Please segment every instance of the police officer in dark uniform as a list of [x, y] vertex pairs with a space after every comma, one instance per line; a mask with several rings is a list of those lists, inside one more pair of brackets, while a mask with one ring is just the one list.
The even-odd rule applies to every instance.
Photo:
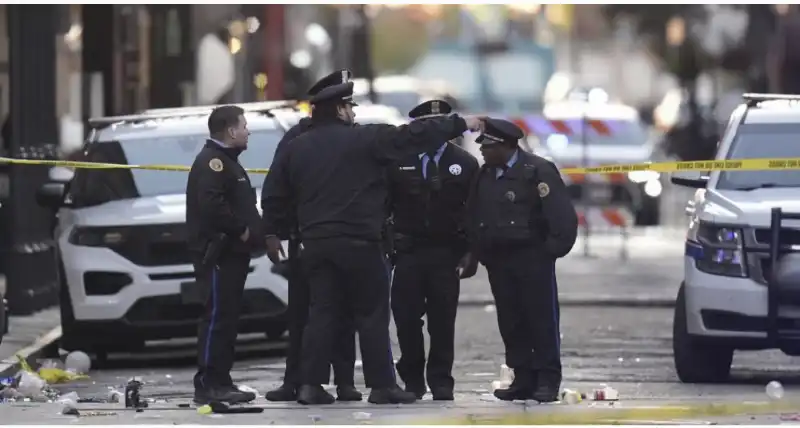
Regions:
[[[300, 239], [296, 215], [293, 208], [281, 221], [284, 225], [279, 236], [289, 241], [288, 255], [289, 271], [289, 299], [287, 311], [289, 332], [289, 348], [287, 353], [286, 366], [283, 384], [265, 394], [266, 400], [279, 402], [296, 400], [299, 383], [303, 331], [308, 319], [310, 300], [309, 286], [302, 272], [302, 260], [300, 256]], [[355, 334], [352, 324], [345, 326], [333, 355], [332, 365], [334, 374], [334, 381], [337, 386], [337, 400], [342, 401], [360, 401], [363, 395], [354, 387], [355, 343]], [[352, 77], [350, 70], [342, 69], [330, 74], [315, 84], [307, 93], [313, 97], [324, 88], [349, 81]], [[299, 123], [288, 130], [277, 146], [273, 162], [294, 138], [312, 128], [311, 118], [302, 118]], [[266, 198], [266, 190], [273, 175], [267, 174], [262, 190], [262, 206]]]
[[521, 149], [517, 143], [525, 134], [514, 124], [505, 120], [487, 119], [485, 131], [476, 141], [486, 162], [477, 175], [469, 202], [471, 239], [475, 253], [487, 269], [491, 288], [495, 301], [499, 328], [506, 350], [506, 364], [514, 370], [515, 378], [509, 388], [495, 390], [494, 395], [501, 400], [532, 399], [542, 402], [557, 401], [562, 375], [560, 356], [559, 307], [555, 268], [556, 259], [566, 256], [574, 245], [577, 235], [577, 215], [559, 171], [553, 163]]
[[283, 212], [292, 200], [296, 201], [297, 216], [304, 247], [303, 266], [311, 289], [311, 309], [303, 339], [302, 384], [298, 392], [298, 402], [305, 404], [329, 404], [335, 400], [320, 385], [327, 382], [329, 364], [341, 324], [349, 317], [354, 319], [358, 333], [367, 387], [372, 389], [368, 402], [379, 404], [414, 402], [417, 397], [397, 387], [391, 353], [389, 331], [389, 274], [381, 242], [387, 196], [385, 165], [413, 154], [436, 149], [443, 142], [457, 137], [468, 129], [482, 129], [483, 123], [481, 118], [453, 116], [413, 122], [409, 125], [398, 127], [380, 124], [355, 126], [353, 108], [353, 82], [322, 89], [312, 100], [312, 129], [296, 138], [274, 163], [264, 205], [264, 216], [268, 255], [273, 262], [279, 261], [282, 251], [274, 214]]
[[195, 159], [188, 176], [186, 195], [186, 221], [189, 247], [195, 257], [194, 267], [197, 284], [207, 295], [205, 313], [199, 325], [198, 342], [198, 371], [194, 379], [195, 392], [194, 401], [201, 404], [213, 401], [236, 403], [252, 401], [255, 397], [253, 393], [239, 391], [234, 385], [230, 376], [234, 355], [234, 351], [241, 301], [253, 251], [264, 247], [255, 193], [251, 186], [248, 175], [238, 161], [239, 154], [247, 148], [249, 132], [243, 110], [236, 106], [221, 106], [212, 111], [208, 120], [210, 138]]
[[[393, 217], [395, 266], [391, 295], [391, 303], [401, 354], [396, 367], [408, 390], [421, 399], [426, 392], [425, 381], [426, 359], [422, 329], [422, 316], [427, 314], [430, 348], [427, 364], [427, 382], [434, 400], [453, 400], [454, 380], [451, 373], [454, 357], [454, 333], [460, 286], [457, 266], [467, 252], [466, 227], [466, 204], [472, 180], [479, 167], [477, 160], [456, 142], [440, 141], [438, 146], [429, 152], [412, 154], [390, 168], [390, 211]], [[409, 116], [417, 121], [446, 116], [453, 109], [443, 100], [432, 100], [417, 106], [409, 112]]]

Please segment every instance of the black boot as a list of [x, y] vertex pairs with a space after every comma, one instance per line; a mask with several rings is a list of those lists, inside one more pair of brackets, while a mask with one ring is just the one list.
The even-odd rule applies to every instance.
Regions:
[[338, 385], [337, 388], [337, 400], [340, 401], [350, 402], [361, 401], [363, 397], [362, 393], [356, 389], [354, 385]]
[[332, 404], [335, 402], [335, 398], [330, 394], [320, 385], [302, 385], [297, 392], [297, 402], [301, 404], [310, 405], [315, 405]]
[[531, 398], [532, 390], [529, 383], [521, 381], [517, 378], [506, 388], [496, 389], [493, 394], [497, 398], [502, 401], [525, 400]]
[[546, 403], [558, 401], [562, 376], [560, 372], [543, 372], [538, 375], [536, 386], [536, 388], [532, 390], [531, 398], [537, 401]]
[[415, 385], [411, 384], [406, 384], [405, 389], [406, 392], [413, 393], [418, 400], [421, 400], [424, 396], [427, 391], [426, 387], [424, 386]]
[[387, 388], [373, 388], [367, 401], [373, 404], [409, 404], [415, 402], [417, 399], [416, 395], [412, 392], [405, 391], [395, 384], [394, 386]]
[[265, 399], [272, 402], [289, 402], [297, 400], [297, 388], [293, 385], [284, 383], [277, 388], [267, 392], [265, 395]]
[[452, 388], [441, 387], [435, 387], [431, 389], [432, 395], [434, 401], [454, 401], [454, 396]]
[[227, 387], [207, 388], [195, 389], [194, 398], [194, 402], [198, 404], [203, 405], [213, 402], [219, 402], [233, 405], [234, 404], [238, 404], [247, 403], [255, 400], [256, 396], [251, 392], [243, 392], [231, 386]]

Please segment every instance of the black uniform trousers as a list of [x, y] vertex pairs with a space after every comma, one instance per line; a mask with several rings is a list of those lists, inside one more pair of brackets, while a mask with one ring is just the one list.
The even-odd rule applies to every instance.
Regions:
[[[555, 259], [532, 246], [493, 248], [483, 260], [488, 273], [491, 290], [494, 297], [499, 328], [506, 352], [506, 364], [515, 370], [515, 381], [525, 383], [531, 382], [530, 386], [535, 388], [537, 384], [560, 385], [561, 375], [559, 318], [560, 314], [555, 269]], [[524, 376], [525, 372], [530, 373], [528, 377]]]
[[452, 390], [454, 386], [452, 371], [454, 356], [454, 344], [455, 326], [460, 288], [460, 283], [456, 269], [460, 258], [450, 246], [437, 246], [414, 245], [406, 251], [398, 251], [396, 261], [391, 296], [391, 303], [401, 354], [397, 364], [397, 372], [407, 386], [417, 389], [424, 389], [426, 360], [422, 328], [423, 324], [422, 317], [427, 314], [430, 347], [427, 364], [427, 382], [431, 389], [439, 387]]
[[[290, 258], [288, 315], [289, 345], [287, 356], [284, 383], [298, 387], [301, 383], [301, 371], [303, 332], [308, 322], [310, 301], [310, 288], [303, 269], [303, 256], [293, 254]], [[341, 326], [343, 330], [339, 333], [331, 363], [334, 374], [334, 383], [338, 386], [354, 386], [355, 344], [355, 333], [352, 319], [347, 319]]]
[[242, 299], [250, 262], [250, 255], [245, 253], [233, 253], [223, 252], [215, 265], [194, 264], [196, 281], [207, 293], [204, 315], [199, 323], [198, 338], [198, 371], [194, 379], [195, 388], [217, 388], [233, 385], [230, 373], [234, 360], [235, 344], [238, 332], [238, 324]]
[[390, 281], [384, 253], [381, 243], [347, 238], [304, 240], [303, 265], [310, 288], [310, 306], [309, 319], [303, 335], [302, 362], [303, 384], [316, 385], [327, 383], [329, 378], [329, 366], [335, 347], [340, 346], [337, 342], [343, 324], [347, 323], [349, 317], [353, 320], [358, 334], [366, 386], [370, 388], [388, 388], [396, 383], [389, 334], [390, 312], [389, 305]]

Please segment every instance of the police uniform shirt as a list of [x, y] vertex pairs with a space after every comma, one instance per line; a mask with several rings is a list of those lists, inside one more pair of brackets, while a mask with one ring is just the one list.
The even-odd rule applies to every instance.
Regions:
[[[194, 161], [187, 180], [186, 202], [187, 208], [186, 219], [190, 249], [199, 252], [204, 251], [205, 246], [216, 234], [223, 233], [227, 235], [232, 243], [231, 247], [234, 251], [249, 252], [252, 244], [259, 246], [264, 239], [257, 238], [261, 227], [259, 214], [256, 205], [256, 196], [246, 172], [238, 161], [239, 149], [227, 147], [218, 142], [209, 139]], [[250, 243], [241, 243], [240, 236], [249, 228], [251, 238]]]
[[564, 257], [572, 248], [577, 237], [577, 215], [560, 173], [553, 163], [541, 157], [518, 148], [504, 168], [494, 168], [483, 165], [475, 184], [473, 199], [470, 204], [470, 211], [473, 216], [472, 232], [475, 245], [484, 246], [519, 244], [527, 242], [542, 246], [547, 253], [556, 258]]

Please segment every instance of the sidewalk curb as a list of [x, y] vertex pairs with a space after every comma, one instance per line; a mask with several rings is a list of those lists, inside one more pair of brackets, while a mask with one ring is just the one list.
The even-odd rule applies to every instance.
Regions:
[[[675, 299], [658, 296], [630, 297], [629, 298], [606, 295], [598, 296], [563, 296], [559, 298], [559, 303], [561, 307], [582, 307], [597, 306], [608, 307], [651, 308], [670, 308], [674, 307]], [[459, 306], [472, 307], [494, 305], [494, 299], [490, 296], [467, 296], [459, 300]]]
[[0, 377], [13, 376], [19, 368], [19, 361], [15, 358], [18, 355], [25, 359], [35, 359], [40, 358], [46, 349], [58, 342], [62, 334], [62, 329], [60, 325], [38, 337], [33, 343], [19, 350], [12, 356], [8, 360], [0, 361]]

